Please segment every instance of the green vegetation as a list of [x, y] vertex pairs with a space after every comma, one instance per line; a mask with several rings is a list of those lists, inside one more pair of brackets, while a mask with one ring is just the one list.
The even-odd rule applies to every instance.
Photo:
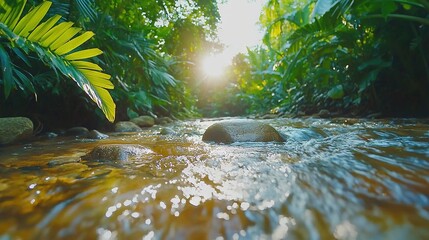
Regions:
[[[186, 117], [196, 113], [190, 85], [195, 77], [194, 61], [205, 51], [217, 46], [213, 42], [216, 25], [219, 19], [217, 5], [209, 1], [154, 1], [141, 0], [135, 1], [53, 0], [50, 8], [51, 3], [39, 0], [25, 1], [1, 0], [0, 5], [0, 13], [3, 18], [0, 37], [1, 43], [0, 47], [2, 70], [0, 77], [0, 116], [10, 116], [17, 115], [26, 116], [49, 127], [63, 127], [81, 125], [92, 127], [105, 126], [105, 117], [110, 120], [122, 120], [142, 114], [171, 115], [178, 117]], [[78, 34], [82, 30], [79, 43], [87, 41], [84, 46], [76, 48], [75, 52], [88, 53], [86, 58], [93, 57], [93, 63], [85, 62], [71, 62], [67, 53], [73, 50], [62, 43], [54, 46], [61, 48], [61, 53], [56, 53], [53, 48], [39, 40], [26, 39], [28, 34], [38, 31], [36, 22], [41, 21], [58, 31], [54, 36], [62, 39], [64, 35], [59, 32]], [[27, 35], [23, 36], [12, 31], [14, 24], [8, 24], [4, 21], [14, 14], [14, 18], [18, 18], [21, 12], [30, 12], [31, 15], [22, 19], [35, 25], [31, 29], [26, 29]], [[32, 14], [43, 6], [44, 11]], [[81, 89], [68, 79], [73, 78]], [[93, 111], [98, 104], [102, 111]], [[83, 96], [85, 91], [93, 101]], [[111, 89], [110, 94], [104, 89]], [[101, 73], [102, 68], [107, 74]], [[59, 23], [54, 27], [54, 21]], [[78, 40], [72, 40], [74, 45]]]
[[207, 116], [278, 112], [306, 113], [311, 114], [325, 108], [333, 113], [358, 115], [381, 113], [387, 116], [427, 116], [429, 111], [429, 0], [268, 0], [260, 19], [266, 33], [263, 45], [236, 56], [225, 80], [217, 84], [203, 83], [197, 64], [203, 55], [221, 50], [222, 46], [216, 40], [216, 26], [220, 19], [216, 1], [196, 0], [181, 1], [175, 0], [158, 1], [154, 0], [54, 0], [50, 2], [39, 0], [0, 0], [0, 61], [2, 69], [0, 73], [0, 116], [26, 116], [48, 128], [82, 125], [93, 128], [107, 125], [107, 121], [124, 120], [143, 114], [182, 117], [194, 116], [200, 112]]
[[[102, 70], [99, 65], [84, 60], [98, 55], [102, 53], [101, 49], [95, 48], [73, 51], [92, 37], [94, 33], [87, 31], [78, 36], [73, 38], [76, 34], [80, 32], [81, 28], [72, 27], [73, 22], [64, 22], [60, 24], [55, 24], [60, 20], [61, 16], [57, 15], [52, 16], [44, 22], [40, 23], [45, 16], [51, 5], [51, 2], [46, 1], [35, 7], [21, 18], [21, 15], [26, 3], [26, 0], [22, 0], [9, 4], [3, 1], [1, 5], [4, 11], [0, 13], [0, 25], [2, 40], [0, 47], [0, 56], [3, 68], [2, 82], [4, 95], [8, 97], [13, 89], [19, 88], [24, 91], [34, 94], [36, 94], [35, 88], [33, 82], [30, 78], [31, 74], [25, 71], [21, 66], [17, 65], [13, 58], [19, 58], [27, 67], [31, 67], [30, 55], [33, 53], [37, 54], [39, 61], [42, 61], [55, 70], [60, 72], [66, 77], [72, 78], [77, 84], [97, 105], [103, 112], [108, 120], [113, 122], [115, 117], [115, 105], [110, 95], [106, 89], [113, 89], [113, 84], [109, 81], [110, 75], [101, 72]], [[13, 53], [16, 56], [9, 56]]]
[[328, 109], [332, 112], [361, 115], [376, 112], [389, 116], [427, 116], [429, 112], [429, 1], [425, 0], [325, 0], [313, 1], [269, 0], [261, 17], [261, 22], [266, 30], [263, 47], [249, 51], [245, 62], [235, 66], [234, 72], [241, 73], [234, 78], [239, 82], [241, 93], [235, 96], [245, 101], [248, 106], [249, 113], [261, 113], [270, 111], [314, 113], [322, 109]]

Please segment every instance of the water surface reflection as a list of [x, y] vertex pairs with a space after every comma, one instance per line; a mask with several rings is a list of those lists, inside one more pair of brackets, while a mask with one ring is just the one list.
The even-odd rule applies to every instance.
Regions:
[[[177, 134], [162, 136], [157, 127], [137, 134], [118, 134], [99, 141], [61, 138], [36, 142], [27, 145], [1, 148], [0, 156], [0, 239], [235, 239], [423, 239], [429, 237], [429, 128], [428, 122], [415, 120], [397, 120], [375, 121], [340, 119], [329, 120], [311, 119], [276, 119], [267, 121], [289, 138], [286, 143], [240, 143], [228, 145], [209, 144], [201, 141], [202, 132], [215, 121], [193, 121], [176, 123], [170, 126]], [[95, 146], [104, 143], [119, 143], [140, 144], [154, 151], [145, 159], [131, 163], [80, 161], [80, 157]]]

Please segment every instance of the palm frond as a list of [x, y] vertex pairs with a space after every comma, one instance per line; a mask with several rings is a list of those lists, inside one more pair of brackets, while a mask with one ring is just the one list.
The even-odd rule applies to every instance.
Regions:
[[16, 0], [16, 1], [13, 6], [8, 4], [6, 1], [0, 1], [0, 21], [11, 28], [15, 27], [22, 13], [25, 6], [26, 0]]
[[83, 17], [88, 18], [92, 21], [93, 21], [96, 19], [96, 15], [94, 0], [75, 0], [75, 3], [79, 12]]
[[[57, 15], [53, 16], [43, 23], [40, 23], [51, 6], [51, 2], [46, 1], [34, 8], [21, 19], [19, 14], [14, 14], [14, 19], [7, 21], [13, 23], [17, 22], [16, 26], [13, 28], [0, 22], [0, 34], [4, 36], [11, 42], [23, 49], [28, 49], [38, 54], [40, 59], [53, 68], [60, 71], [64, 76], [72, 78], [77, 84], [97, 105], [103, 112], [108, 120], [113, 122], [115, 117], [115, 105], [107, 89], [113, 89], [113, 85], [110, 81], [110, 75], [103, 73], [101, 67], [94, 63], [81, 64], [83, 60], [102, 54], [102, 51], [96, 48], [91, 49], [75, 50], [91, 38], [94, 34], [91, 32], [85, 32], [76, 37], [73, 37], [79, 33], [81, 29], [72, 27], [73, 23], [67, 22], [61, 23], [55, 26], [60, 17]], [[15, 4], [9, 8], [3, 7], [6, 11], [0, 14], [0, 19], [13, 15], [9, 12], [15, 12], [14, 7], [22, 7]], [[0, 48], [0, 58], [3, 68], [8, 71], [3, 74], [11, 74], [12, 70], [8, 70], [8, 61], [4, 54], [1, 54]], [[3, 83], [5, 87], [5, 93], [9, 94], [13, 85], [8, 80]], [[0, 6], [8, 5], [3, 1], [0, 1]]]

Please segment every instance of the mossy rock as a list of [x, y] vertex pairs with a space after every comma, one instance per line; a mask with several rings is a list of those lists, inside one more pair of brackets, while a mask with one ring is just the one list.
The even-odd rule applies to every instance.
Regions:
[[139, 117], [131, 119], [130, 121], [134, 123], [140, 127], [147, 128], [145, 127], [150, 127], [154, 126], [155, 122], [155, 119], [153, 117], [149, 116], [139, 116]]
[[130, 121], [120, 121], [115, 124], [115, 132], [138, 132], [143, 130], [139, 127], [139, 126], [134, 123]]
[[33, 124], [31, 120], [27, 118], [23, 117], [11, 117], [9, 118], [0, 118], [0, 145], [11, 144], [23, 140], [30, 138], [33, 134]]

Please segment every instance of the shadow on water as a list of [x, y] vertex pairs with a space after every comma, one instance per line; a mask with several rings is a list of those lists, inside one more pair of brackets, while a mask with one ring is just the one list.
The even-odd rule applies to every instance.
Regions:
[[[392, 120], [378, 121], [339, 119], [328, 120], [312, 119], [277, 119], [265, 120], [287, 137], [286, 143], [239, 143], [228, 145], [219, 145], [201, 142], [203, 131], [215, 121], [179, 122], [168, 126], [175, 130], [175, 135], [158, 135], [159, 129], [154, 128], [133, 134], [112, 134], [109, 139], [99, 141], [61, 138], [40, 141], [25, 145], [2, 148], [0, 161], [0, 239], [218, 239], [422, 239], [429, 236], [429, 123], [416, 120]], [[114, 162], [81, 161], [80, 157], [95, 146], [105, 143], [125, 143], [140, 144], [154, 151], [141, 161], [124, 163]]]

